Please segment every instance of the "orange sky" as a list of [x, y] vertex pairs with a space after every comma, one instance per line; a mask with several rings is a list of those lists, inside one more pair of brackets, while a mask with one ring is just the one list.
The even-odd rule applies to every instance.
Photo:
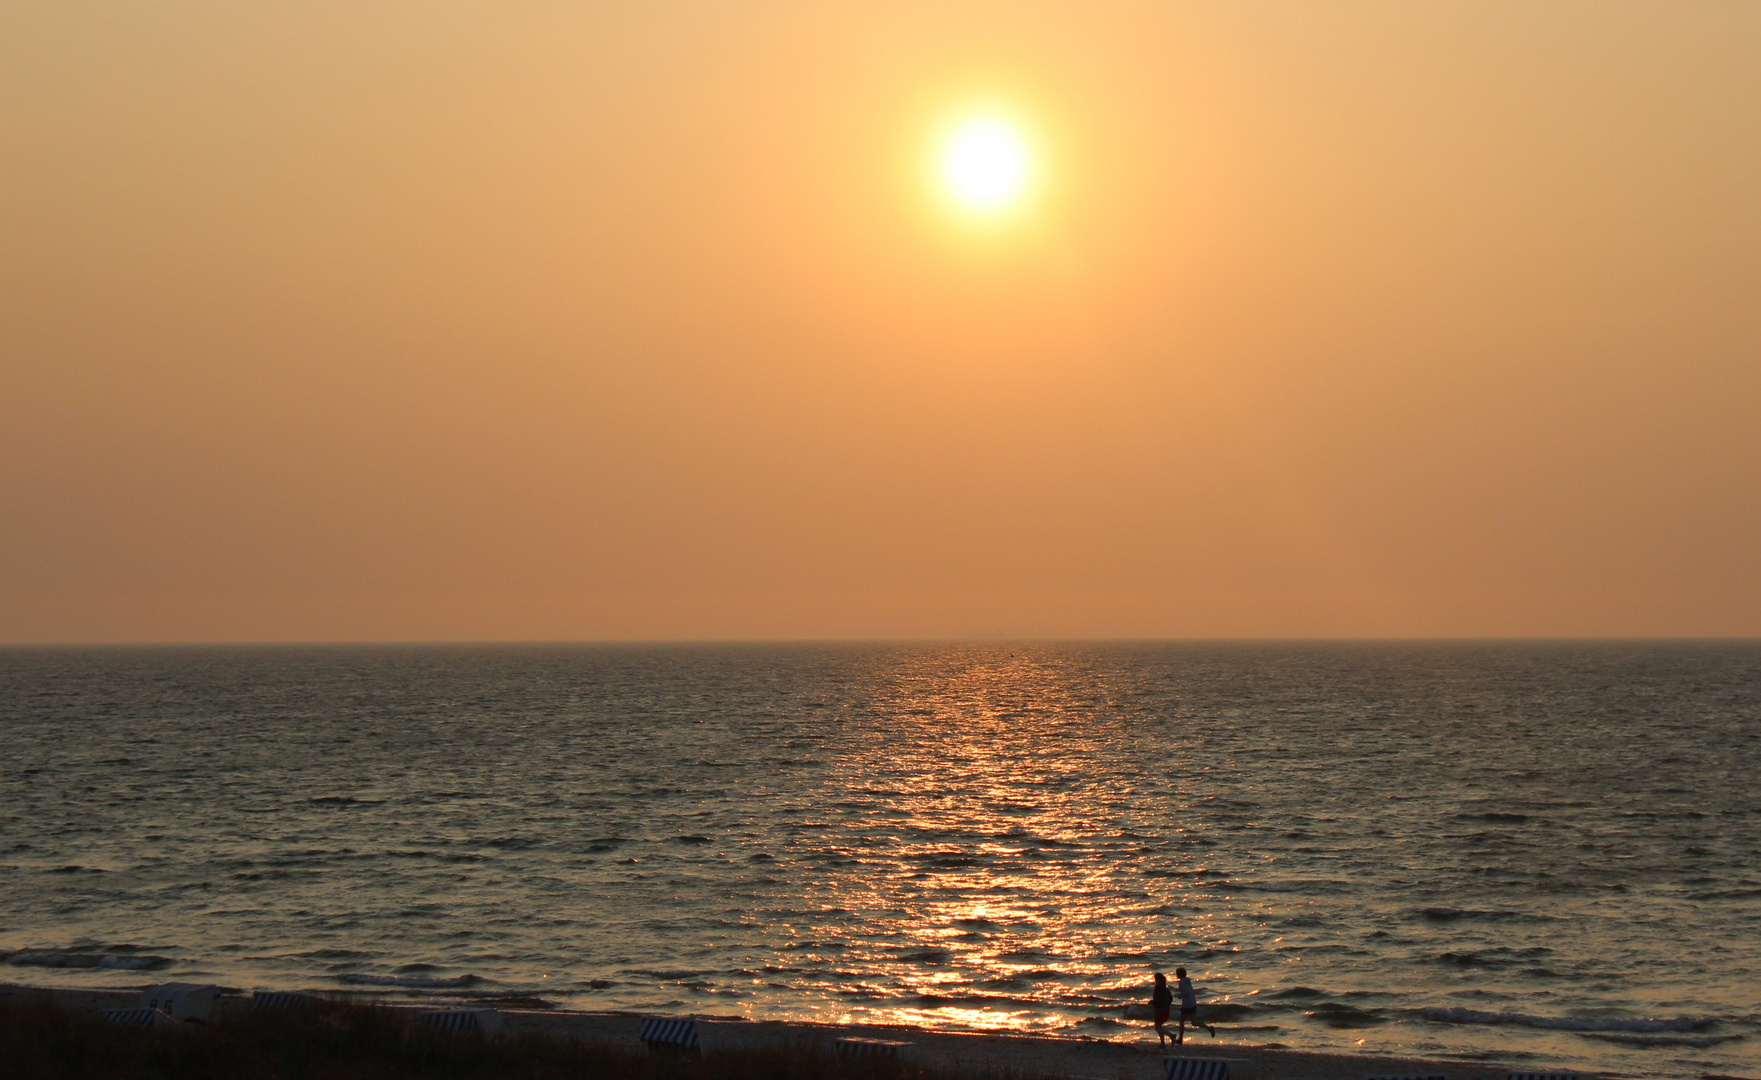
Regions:
[[[1047, 636], [1755, 635], [1761, 628], [1761, 8], [1754, 3], [1251, 3], [308, 2], [290, 5], [14, 0], [0, 8], [0, 642]], [[1001, 100], [1031, 119], [1042, 152], [1038, 203], [1009, 226], [977, 231], [949, 219], [922, 181], [925, 138], [951, 107]]]

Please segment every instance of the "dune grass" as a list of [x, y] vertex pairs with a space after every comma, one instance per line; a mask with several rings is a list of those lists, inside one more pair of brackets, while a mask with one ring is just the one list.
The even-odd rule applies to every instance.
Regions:
[[176, 1029], [129, 1029], [108, 1024], [95, 1015], [40, 1005], [0, 1005], [0, 1074], [19, 1080], [418, 1080], [825, 1080], [1009, 1080], [975, 1073], [946, 1073], [888, 1060], [844, 1060], [813, 1046], [727, 1052], [705, 1057], [664, 1055], [542, 1035], [523, 1035], [490, 1039], [474, 1034], [450, 1035], [435, 1032], [402, 1012], [366, 1005], [325, 1002], [294, 1012], [238, 1015], [207, 1024], [185, 1024]]

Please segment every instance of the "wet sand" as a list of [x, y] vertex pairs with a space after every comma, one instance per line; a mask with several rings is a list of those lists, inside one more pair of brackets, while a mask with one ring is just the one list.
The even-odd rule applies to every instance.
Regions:
[[[951, 1032], [899, 1026], [850, 1025], [699, 1019], [700, 1038], [706, 1052], [773, 1046], [822, 1046], [844, 1035], [907, 1041], [909, 1058], [926, 1066], [1080, 1080], [1161, 1080], [1161, 1061], [1171, 1053], [1158, 1048], [1152, 1036], [1104, 1039]], [[1231, 1039], [1224, 1028], [1216, 1038], [1201, 1034], [1171, 1052], [1187, 1057], [1230, 1060], [1230, 1080], [1355, 1080], [1390, 1075], [1442, 1074], [1453, 1080], [1504, 1080], [1510, 1065], [1293, 1050]], [[549, 1034], [638, 1049], [639, 1014], [499, 1009], [506, 1030]], [[139, 992], [32, 987], [0, 983], [0, 1003], [47, 1003], [62, 1008], [91, 1011], [133, 1007]], [[360, 994], [317, 994], [366, 1002], [413, 1013], [440, 1008], [482, 1008], [486, 1003], [393, 1004]], [[249, 995], [230, 995], [221, 997], [216, 1007], [222, 1014], [249, 1008]]]

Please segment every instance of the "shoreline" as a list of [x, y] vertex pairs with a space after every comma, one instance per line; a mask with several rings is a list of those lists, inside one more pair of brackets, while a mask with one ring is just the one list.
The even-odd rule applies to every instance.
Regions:
[[[906, 1025], [850, 1024], [689, 1017], [698, 1020], [706, 1052], [829, 1042], [850, 1035], [909, 1041], [911, 1059], [930, 1067], [1088, 1080], [1162, 1080], [1162, 1058], [1172, 1056], [1230, 1060], [1230, 1080], [1355, 1080], [1400, 1074], [1443, 1074], [1451, 1080], [1501, 1080], [1520, 1067], [1502, 1063], [1294, 1049], [1207, 1037], [1173, 1048], [1088, 1037], [950, 1031]], [[636, 1035], [643, 1013], [497, 1009], [509, 1032], [547, 1035], [634, 1049], [643, 1047]], [[0, 983], [0, 1005], [46, 1004], [61, 1009], [90, 1012], [133, 1006], [140, 991], [43, 987]], [[412, 1014], [444, 1008], [494, 1008], [493, 1003], [437, 1001], [421, 1005], [384, 1001], [367, 994], [315, 991], [313, 997], [352, 1000]], [[249, 994], [230, 993], [215, 1002], [221, 1016], [249, 1009]], [[1616, 1077], [1624, 1074], [1605, 1072], [1596, 1076]]]

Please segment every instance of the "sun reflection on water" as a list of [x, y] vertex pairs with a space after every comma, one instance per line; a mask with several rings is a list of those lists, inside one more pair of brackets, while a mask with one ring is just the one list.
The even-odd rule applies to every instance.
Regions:
[[[1177, 818], [1185, 802], [1177, 786], [1147, 786], [1143, 770], [1122, 771], [1129, 736], [1121, 725], [1095, 722], [1090, 687], [1054, 659], [984, 652], [965, 665], [901, 666], [890, 673], [880, 714], [889, 718], [884, 740], [865, 737], [864, 720], [853, 723], [830, 778], [842, 824], [816, 838], [823, 855], [858, 862], [868, 872], [825, 877], [815, 898], [830, 907], [868, 913], [860, 940], [839, 957], [849, 979], [825, 988], [840, 997], [859, 997], [870, 1021], [957, 1026], [987, 1030], [1042, 1030], [1079, 1023], [1112, 1023], [1124, 1006], [1143, 997], [1151, 965], [1193, 949], [1179, 868], [1195, 870], [1203, 848], [1183, 842]], [[1142, 871], [1146, 855], [1171, 869], [1148, 876]]]

